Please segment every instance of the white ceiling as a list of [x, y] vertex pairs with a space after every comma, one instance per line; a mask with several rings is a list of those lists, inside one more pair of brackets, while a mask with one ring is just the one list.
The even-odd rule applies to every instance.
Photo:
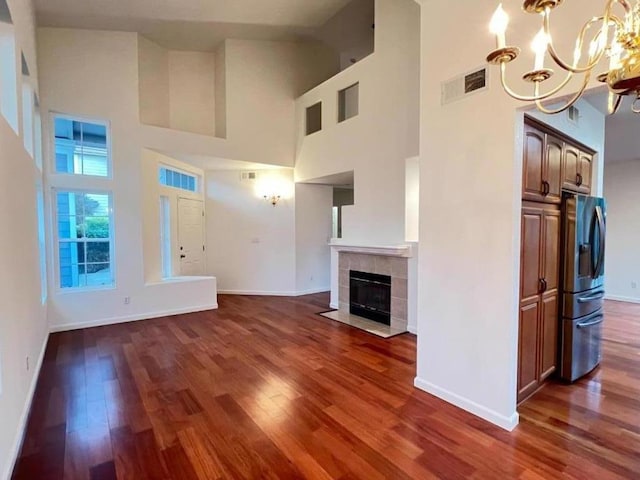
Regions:
[[607, 163], [634, 160], [640, 159], [640, 114], [634, 113], [631, 109], [634, 97], [625, 97], [617, 113], [613, 115], [608, 115], [608, 91], [606, 89], [586, 94], [584, 99], [601, 112], [606, 115], [605, 134], [605, 162]]
[[139, 32], [167, 48], [210, 51], [226, 38], [237, 38], [263, 40], [292, 40], [310, 35], [350, 2], [350, 0], [35, 0], [38, 25], [45, 26], [113, 30]]

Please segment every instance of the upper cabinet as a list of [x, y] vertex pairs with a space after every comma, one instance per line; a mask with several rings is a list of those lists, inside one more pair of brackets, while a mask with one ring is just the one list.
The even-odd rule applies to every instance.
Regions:
[[522, 199], [530, 201], [552, 204], [560, 204], [563, 191], [585, 194], [590, 194], [591, 190], [593, 160], [595, 155], [585, 148], [574, 144], [552, 131], [532, 123], [526, 123], [524, 134], [524, 154]]
[[524, 146], [523, 191], [523, 200], [547, 203], [561, 203], [561, 183], [563, 142], [552, 136], [530, 125], [525, 125]]

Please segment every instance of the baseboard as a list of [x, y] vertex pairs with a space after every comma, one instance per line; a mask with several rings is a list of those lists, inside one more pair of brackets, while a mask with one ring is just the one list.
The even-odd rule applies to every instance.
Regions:
[[339, 308], [339, 304], [334, 303], [330, 303], [329, 307], [335, 310], [338, 310]]
[[3, 472], [2, 479], [9, 479], [12, 475], [14, 469], [18, 459], [18, 456], [22, 447], [27, 424], [34, 396], [48, 343], [49, 338], [49, 334], [47, 333], [38, 358], [29, 389], [24, 409], [23, 409], [15, 436], [14, 443], [9, 456], [10, 461], [7, 467], [7, 471]]
[[136, 321], [145, 320], [162, 317], [212, 310], [218, 309], [218, 303], [213, 304], [162, 311], [144, 313], [135, 315], [102, 319], [79, 323], [70, 323], [52, 326], [50, 330], [52, 333], [75, 330], [103, 326]]
[[611, 295], [606, 295], [604, 300], [608, 300], [622, 302], [638, 304], [640, 304], [640, 298], [627, 297], [623, 296]]
[[418, 333], [417, 326], [412, 325], [408, 325], [407, 328], [408, 332], [412, 334], [417, 335]]
[[246, 290], [218, 290], [217, 293], [224, 295], [234, 295], [257, 296], [293, 297], [308, 295], [319, 293], [329, 292], [331, 288], [327, 287], [312, 289], [300, 291], [268, 291]]
[[511, 431], [515, 429], [519, 422], [519, 416], [517, 412], [509, 417], [501, 415], [496, 412], [466, 398], [444, 389], [443, 389], [416, 376], [414, 383], [415, 387], [435, 396], [453, 405], [471, 413], [481, 418], [506, 430]]

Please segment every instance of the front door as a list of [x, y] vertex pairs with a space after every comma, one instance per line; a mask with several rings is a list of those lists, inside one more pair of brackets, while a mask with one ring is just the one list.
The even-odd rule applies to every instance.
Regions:
[[180, 276], [195, 276], [204, 275], [204, 265], [205, 261], [204, 252], [204, 210], [203, 201], [183, 198], [178, 198], [178, 235], [180, 262]]

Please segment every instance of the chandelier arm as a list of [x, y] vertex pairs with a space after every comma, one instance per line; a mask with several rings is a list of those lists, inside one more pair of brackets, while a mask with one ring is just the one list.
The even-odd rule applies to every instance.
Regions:
[[[546, 114], [551, 114], [551, 115], [560, 113], [566, 110], [576, 103], [577, 100], [581, 97], [585, 90], [589, 82], [591, 74], [587, 73], [581, 88], [565, 105], [557, 109], [549, 109], [545, 108], [540, 99], [535, 100], [535, 104], [540, 111]], [[535, 93], [539, 92], [540, 82], [535, 82]]]
[[526, 96], [520, 95], [516, 93], [507, 85], [506, 78], [506, 63], [502, 62], [500, 66], [501, 70], [501, 83], [504, 89], [508, 95], [517, 100], [527, 102], [532, 102], [546, 99], [558, 93], [570, 82], [573, 77], [573, 73], [569, 72], [564, 80], [556, 87], [549, 92], [545, 94], [537, 96]]
[[609, 96], [608, 109], [608, 113], [611, 115], [616, 113], [619, 109], [623, 96], [610, 91]]
[[602, 21], [602, 26], [596, 38], [604, 33], [605, 37], [604, 46], [598, 51], [593, 60], [583, 67], [571, 66], [562, 60], [555, 49], [550, 31], [550, 8], [546, 8], [543, 14], [543, 25], [544, 31], [548, 39], [548, 44], [547, 48], [549, 53], [555, 62], [562, 68], [567, 71], [574, 73], [585, 73], [593, 69], [600, 61], [604, 55], [608, 41], [608, 27], [612, 19], [618, 25], [619, 19], [611, 15], [610, 11], [613, 5], [617, 0], [609, 0], [606, 11], [604, 16], [594, 18], [585, 24], [581, 32], [578, 45], [581, 51], [584, 43], [584, 38], [588, 29], [596, 22]]

